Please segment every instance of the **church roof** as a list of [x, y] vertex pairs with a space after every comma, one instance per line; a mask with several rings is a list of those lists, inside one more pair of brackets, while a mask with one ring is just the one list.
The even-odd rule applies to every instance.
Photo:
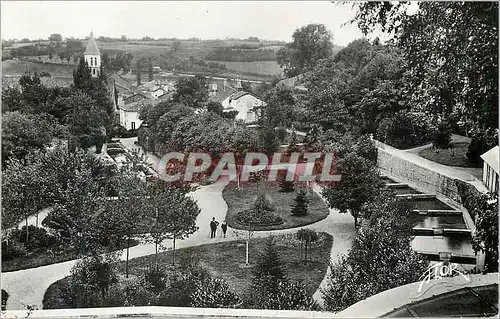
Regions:
[[93, 32], [91, 32], [90, 37], [89, 37], [85, 52], [85, 54], [98, 55], [100, 55], [100, 52], [97, 46], [97, 44], [93, 36]]

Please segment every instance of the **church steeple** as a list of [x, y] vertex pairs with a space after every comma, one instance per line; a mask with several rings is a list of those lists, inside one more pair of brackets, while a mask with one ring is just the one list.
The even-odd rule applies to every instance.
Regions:
[[98, 77], [99, 75], [101, 64], [101, 54], [97, 46], [97, 44], [94, 38], [93, 33], [92, 31], [91, 31], [86, 48], [84, 55], [84, 57], [85, 61], [90, 68], [91, 70], [92, 77]]

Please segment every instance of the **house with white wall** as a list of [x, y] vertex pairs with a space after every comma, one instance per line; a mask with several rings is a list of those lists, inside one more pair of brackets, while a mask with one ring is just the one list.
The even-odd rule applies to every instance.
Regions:
[[499, 146], [495, 146], [495, 147], [491, 149], [485, 153], [480, 156], [483, 160], [483, 182], [490, 192], [498, 192], [499, 186]]
[[242, 120], [246, 123], [253, 123], [257, 121], [258, 117], [258, 108], [267, 104], [263, 101], [250, 93], [243, 91], [238, 91], [231, 94], [224, 99], [221, 103], [224, 111], [230, 111], [234, 110], [238, 111], [235, 120]]
[[137, 129], [141, 126], [143, 121], [139, 119], [139, 113], [144, 103], [143, 101], [133, 102], [134, 103], [124, 104], [119, 106], [120, 110], [119, 109], [120, 115], [120, 125], [129, 130], [133, 130]]

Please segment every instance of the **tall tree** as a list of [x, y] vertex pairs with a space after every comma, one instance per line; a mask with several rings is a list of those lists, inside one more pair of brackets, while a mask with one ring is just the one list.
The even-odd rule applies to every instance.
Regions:
[[288, 77], [292, 77], [311, 69], [316, 64], [318, 60], [332, 56], [332, 50], [333, 46], [331, 40], [332, 36], [323, 24], [310, 24], [308, 25], [296, 30], [293, 35], [293, 41], [277, 52], [278, 64], [284, 68], [285, 75]]
[[369, 2], [356, 4], [358, 10], [354, 20], [365, 34], [379, 27], [391, 34], [395, 43], [401, 50], [408, 63], [409, 76], [406, 84], [413, 90], [417, 90], [412, 96], [414, 103], [435, 114], [442, 114], [446, 117], [453, 112], [459, 114], [465, 124], [465, 129], [471, 133], [480, 149], [470, 154], [475, 159], [490, 147], [489, 138], [494, 135], [498, 122], [498, 2], [420, 2], [414, 15], [407, 14], [408, 3]]
[[153, 67], [152, 62], [150, 57], [148, 65], [148, 71], [149, 81], [153, 81], [154, 80]]
[[358, 219], [361, 215], [365, 205], [371, 202], [376, 198], [384, 185], [374, 164], [370, 161], [363, 157], [352, 152], [339, 160], [336, 167], [336, 174], [341, 174], [341, 180], [333, 185], [326, 187], [322, 190], [322, 194], [326, 199], [330, 207], [337, 209], [342, 213], [350, 212], [354, 219], [354, 223], [356, 228], [358, 227]]
[[208, 100], [208, 90], [206, 81], [205, 77], [197, 76], [192, 78], [182, 78], [175, 84], [176, 91], [173, 96], [173, 100], [175, 101], [194, 108], [204, 108]]
[[139, 61], [139, 59], [136, 64], [136, 74], [137, 86], [140, 86], [141, 84], [141, 65]]
[[155, 243], [155, 265], [157, 268], [157, 258], [158, 248], [161, 248], [163, 240], [168, 239], [173, 239], [173, 263], [175, 267], [175, 248], [176, 240], [186, 238], [197, 230], [196, 219], [200, 212], [199, 208], [194, 200], [187, 196], [188, 189], [175, 188], [162, 181], [158, 180], [151, 183], [150, 188], [150, 195], [146, 204], [150, 213], [150, 217], [152, 220], [152, 227], [150, 232], [149, 239]]

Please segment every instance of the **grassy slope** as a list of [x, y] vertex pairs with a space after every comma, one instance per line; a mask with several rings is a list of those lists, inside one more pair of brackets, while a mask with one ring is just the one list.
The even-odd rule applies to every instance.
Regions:
[[458, 143], [452, 143], [454, 147], [453, 149], [449, 149], [441, 150], [440, 149], [438, 153], [430, 148], [425, 149], [419, 152], [419, 156], [427, 159], [441, 164], [450, 166], [467, 167], [475, 167], [468, 159], [466, 155], [468, 148], [469, 143], [460, 142]]

